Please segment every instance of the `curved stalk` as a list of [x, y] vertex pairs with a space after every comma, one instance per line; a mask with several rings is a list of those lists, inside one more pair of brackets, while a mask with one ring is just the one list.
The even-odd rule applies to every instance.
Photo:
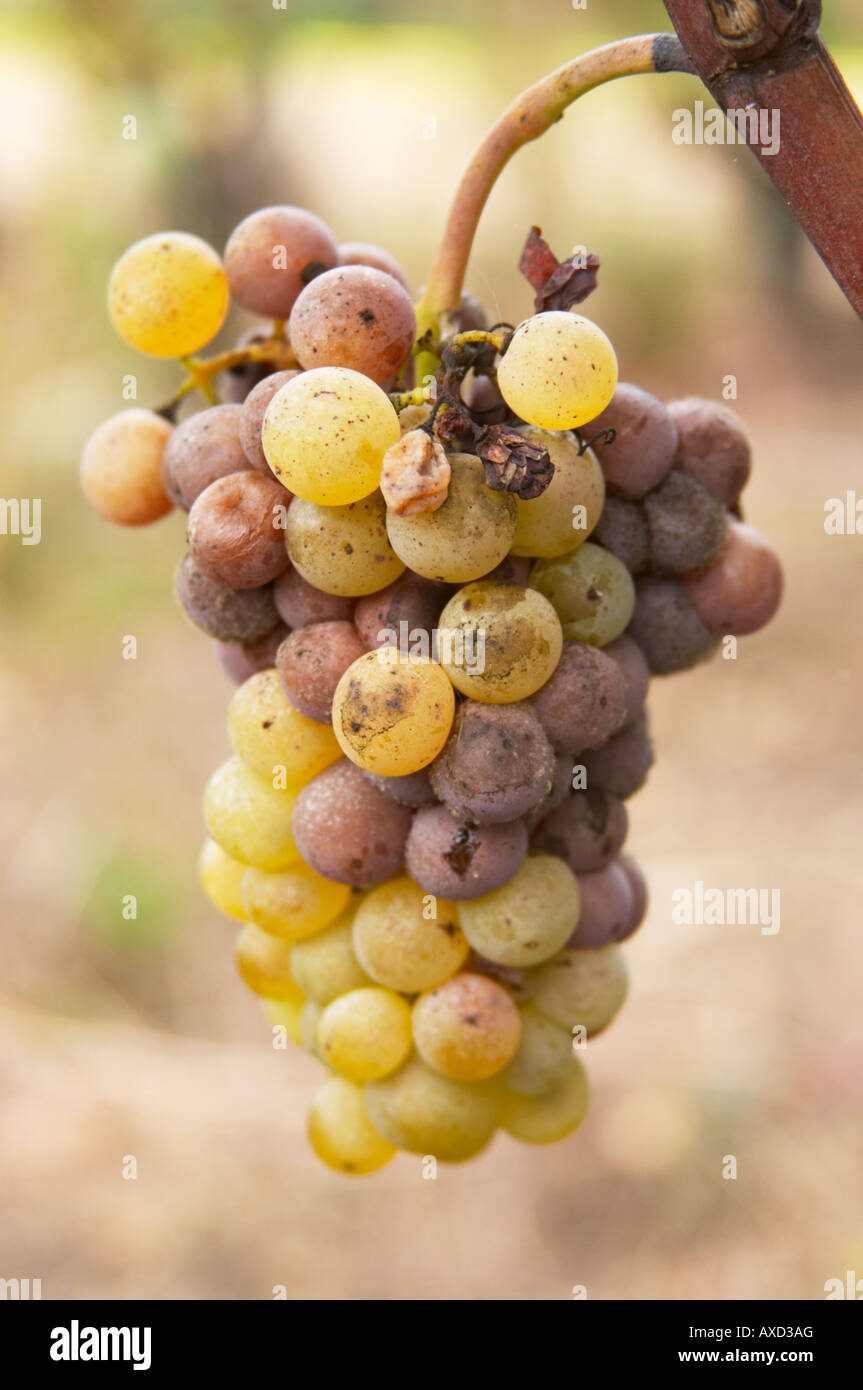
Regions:
[[643, 73], [676, 71], [693, 73], [691, 64], [676, 35], [659, 33], [637, 36], [607, 44], [577, 57], [528, 88], [505, 111], [486, 136], [464, 174], [451, 207], [440, 247], [425, 292], [417, 307], [419, 336], [431, 328], [434, 336], [439, 336], [441, 322], [456, 311], [474, 236], [484, 206], [496, 180], [513, 154], [523, 145], [539, 137], [561, 118], [567, 107], [586, 91], [618, 77]]

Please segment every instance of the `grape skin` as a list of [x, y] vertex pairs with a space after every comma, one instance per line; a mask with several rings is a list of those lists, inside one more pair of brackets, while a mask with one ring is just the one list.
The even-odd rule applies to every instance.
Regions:
[[100, 516], [118, 525], [137, 526], [149, 524], [167, 514], [172, 508], [172, 500], [166, 493], [162, 477], [162, 462], [167, 443], [173, 432], [172, 424], [150, 411], [139, 408], [117, 413], [102, 423], [91, 435], [83, 450], [80, 473], [82, 490], [89, 503]]
[[440, 1075], [414, 1055], [395, 1075], [368, 1084], [365, 1089], [366, 1103], [370, 1120], [376, 1131], [391, 1143], [412, 1153], [435, 1156], [441, 1162], [461, 1162], [474, 1156], [486, 1146], [495, 1129], [497, 1102], [494, 1092], [488, 1085], [460, 1083]]
[[550, 787], [554, 769], [554, 755], [538, 718], [528, 705], [487, 706], [473, 701], [465, 701], [458, 708], [449, 739], [430, 769], [431, 783], [438, 797], [455, 811], [481, 825], [514, 821], [538, 804]]
[[467, 817], [458, 815], [446, 806], [434, 805], [423, 808], [415, 815], [405, 849], [405, 861], [408, 872], [417, 884], [428, 892], [458, 901], [484, 895], [508, 881], [526, 857], [528, 838], [524, 823], [520, 821], [477, 827]]
[[412, 1045], [410, 1007], [400, 995], [391, 990], [372, 985], [355, 989], [338, 997], [325, 1007], [318, 1024], [317, 1034], [318, 1046], [330, 1065], [350, 1080], [359, 1083], [375, 1080], [392, 1072], [403, 1063]]
[[[520, 426], [517, 432], [546, 449], [555, 468], [551, 483], [539, 497], [526, 501], [517, 498], [517, 528], [512, 547], [512, 555], [524, 557], [554, 557], [568, 553], [582, 544], [594, 530], [603, 512], [605, 489], [603, 474], [596, 457], [590, 448], [581, 453], [578, 440], [571, 434], [539, 429], [531, 426]], [[574, 512], [576, 507], [584, 508], [584, 518]]]
[[620, 666], [602, 651], [583, 643], [565, 643], [559, 663], [549, 680], [531, 697], [530, 704], [539, 719], [555, 753], [575, 754], [603, 743], [624, 724], [626, 713], [626, 698], [624, 678]]
[[350, 368], [380, 384], [386, 382], [403, 364], [411, 352], [416, 334], [416, 318], [412, 302], [406, 290], [388, 273], [365, 266], [354, 265], [330, 270], [316, 277], [299, 295], [291, 311], [288, 330], [292, 348], [302, 367], [334, 366]]
[[576, 875], [589, 875], [601, 869], [613, 859], [624, 843], [628, 829], [628, 815], [624, 802], [594, 785], [584, 790], [576, 791], [542, 820], [531, 839], [531, 848], [560, 857]]
[[191, 621], [207, 635], [223, 642], [244, 643], [253, 642], [267, 635], [279, 623], [271, 584], [256, 589], [235, 591], [203, 574], [191, 555], [186, 555], [175, 573], [176, 596]]
[[470, 948], [460, 928], [456, 903], [442, 899], [432, 899], [407, 877], [393, 879], [374, 888], [359, 904], [353, 924], [354, 950], [362, 968], [377, 983], [401, 993], [415, 993], [441, 984], [462, 966]]
[[351, 664], [340, 679], [333, 698], [333, 731], [342, 750], [354, 763], [365, 770], [387, 776], [413, 773], [430, 764], [444, 747], [452, 724], [455, 707], [454, 690], [442, 667], [427, 658], [399, 652], [395, 647], [384, 647], [364, 654]]
[[475, 579], [491, 570], [508, 554], [516, 534], [517, 516], [516, 499], [509, 493], [493, 491], [487, 487], [482, 462], [474, 455], [456, 452], [448, 455], [451, 477], [446, 499], [435, 511], [400, 516], [388, 509], [386, 520], [387, 531], [393, 550], [414, 573], [429, 579], [460, 583]]
[[241, 886], [246, 866], [230, 857], [214, 840], [207, 838], [200, 851], [198, 863], [199, 878], [204, 892], [211, 903], [222, 913], [242, 922], [248, 921], [248, 915], [243, 904]]
[[725, 544], [711, 564], [703, 571], [683, 577], [685, 589], [700, 619], [712, 634], [747, 635], [762, 628], [776, 613], [782, 597], [783, 579], [780, 563], [772, 546], [753, 528], [732, 520]]
[[504, 965], [535, 966], [560, 950], [571, 934], [579, 915], [580, 895], [576, 877], [562, 860], [549, 855], [531, 855], [507, 884], [484, 897], [463, 902], [460, 907], [460, 921], [465, 935], [473, 949], [486, 958]]
[[378, 487], [383, 456], [387, 449], [401, 437], [397, 413], [384, 391], [368, 377], [346, 367], [328, 366], [302, 372], [276, 392], [264, 414], [261, 441], [269, 466], [281, 483], [298, 497], [320, 505], [343, 506], [370, 496]]
[[439, 618], [438, 642], [441, 662], [456, 689], [473, 700], [502, 706], [527, 699], [550, 678], [561, 657], [563, 634], [560, 621], [549, 599], [534, 589], [479, 580], [460, 589], [448, 602]]
[[641, 715], [600, 748], [589, 751], [583, 755], [588, 787], [598, 788], [621, 799], [627, 799], [643, 786], [654, 760], [652, 743], [648, 732], [646, 716]]
[[680, 579], [644, 576], [638, 580], [634, 607], [629, 632], [643, 652], [652, 674], [664, 675], [692, 667], [711, 653], [716, 643], [715, 636], [703, 621], [685, 584]]
[[412, 1017], [413, 1037], [419, 1054], [430, 1067], [451, 1079], [472, 1082], [485, 1080], [498, 1072], [513, 1059], [519, 1042], [521, 1023], [518, 1009], [505, 989], [489, 977], [461, 972], [440, 986], [421, 995], [414, 1003]]
[[290, 964], [291, 973], [298, 986], [309, 1000], [324, 1007], [338, 997], [372, 983], [358, 962], [353, 946], [353, 921], [357, 902], [352, 898], [339, 918], [324, 930], [307, 939], [295, 943], [291, 951]]
[[288, 567], [283, 520], [291, 496], [273, 480], [250, 471], [243, 471], [218, 479], [207, 487], [196, 499], [189, 513], [187, 535], [190, 552], [196, 564], [206, 576], [237, 591], [258, 588], [272, 581]]
[[499, 364], [497, 376], [498, 388], [511, 410], [529, 424], [546, 429], [569, 430], [587, 423], [600, 414], [611, 399], [617, 380], [617, 360], [611, 343], [599, 327], [582, 316], [564, 311], [546, 311], [526, 320], [517, 328]]
[[277, 790], [234, 757], [222, 764], [211, 777], [204, 794], [204, 819], [209, 834], [231, 857], [248, 865], [275, 872], [295, 864], [300, 856], [290, 831], [295, 795], [287, 790]]
[[395, 1155], [396, 1148], [379, 1134], [372, 1125], [368, 1115], [363, 1089], [342, 1077], [334, 1076], [327, 1079], [315, 1097], [308, 1113], [307, 1132], [313, 1150], [324, 1163], [338, 1172], [353, 1175], [365, 1175], [379, 1170]]
[[510, 1090], [504, 1091], [500, 1111], [500, 1125], [508, 1134], [524, 1143], [541, 1144], [558, 1142], [573, 1132], [584, 1120], [589, 1106], [589, 1089], [585, 1070], [579, 1059], [573, 1056], [570, 1060], [568, 1075], [556, 1088], [540, 1096], [528, 1096], [517, 1094]]
[[359, 501], [344, 505], [321, 505], [297, 498], [292, 503], [287, 515], [286, 538], [289, 556], [294, 567], [307, 582], [316, 588], [340, 597], [358, 597], [373, 593], [396, 579], [404, 571], [404, 564], [390, 546], [385, 526], [385, 505], [379, 491]]
[[613, 554], [590, 542], [586, 542], [578, 550], [560, 558], [537, 561], [531, 572], [530, 584], [552, 604], [560, 621], [564, 637], [571, 642], [584, 642], [603, 647], [620, 635], [630, 622], [635, 604], [635, 589], [630, 574]]
[[588, 1037], [600, 1032], [620, 1009], [626, 996], [628, 980], [623, 954], [616, 945], [611, 944], [594, 949], [565, 949], [539, 968], [532, 1002], [539, 1012], [560, 1026], [570, 1030], [578, 1026], [585, 1029]]
[[304, 209], [288, 205], [262, 208], [241, 221], [230, 236], [225, 251], [225, 267], [232, 295], [239, 304], [257, 314], [274, 319], [287, 319], [295, 301], [306, 283], [303, 273], [312, 268], [333, 268], [339, 259], [336, 243], [328, 227], [317, 217]]
[[163, 459], [163, 480], [165, 491], [177, 507], [188, 512], [196, 498], [218, 478], [249, 469], [250, 465], [242, 448], [239, 431], [242, 407], [228, 404], [212, 406], [189, 417], [174, 429], [165, 447]]
[[615, 435], [610, 443], [597, 438], [593, 443], [610, 492], [629, 499], [638, 499], [660, 484], [671, 469], [678, 441], [677, 430], [668, 410], [657, 397], [637, 386], [621, 382], [617, 386], [610, 404], [590, 425], [591, 436], [613, 428]]
[[628, 936], [635, 906], [633, 893], [628, 876], [617, 862], [613, 860], [600, 869], [578, 875], [581, 906], [578, 923], [567, 945], [573, 947], [598, 947], [622, 940]]
[[315, 935], [334, 922], [347, 905], [350, 895], [349, 887], [324, 879], [300, 862], [278, 873], [266, 872], [252, 867], [247, 869], [242, 879], [242, 900], [248, 918], [266, 933], [290, 944]]
[[404, 848], [411, 822], [411, 811], [381, 792], [364, 773], [347, 759], [342, 759], [309, 782], [298, 795], [293, 817], [293, 831], [299, 852], [306, 863], [323, 877], [356, 886], [364, 886], [381, 882], [399, 871], [403, 862]]
[[354, 600], [348, 596], [328, 594], [312, 585], [296, 570], [291, 567], [276, 579], [273, 589], [273, 597], [279, 615], [288, 628], [302, 628], [319, 622], [351, 620], [354, 609]]
[[345, 670], [366, 650], [353, 624], [345, 621], [316, 624], [296, 630], [279, 648], [276, 665], [280, 683], [290, 703], [306, 718], [325, 724], [331, 724], [333, 695]]
[[693, 397], [672, 401], [667, 409], [677, 429], [678, 441], [673, 465], [706, 488], [724, 507], [733, 508], [737, 506], [740, 494], [748, 481], [751, 464], [751, 453], [748, 437], [741, 422], [731, 409], [724, 405]]
[[234, 692], [228, 711], [228, 733], [233, 748], [242, 761], [262, 778], [273, 779], [284, 769], [284, 779], [296, 788], [315, 776], [340, 758], [340, 750], [330, 727], [308, 719], [291, 705], [280, 684], [277, 671], [271, 668], [254, 675]]
[[226, 316], [230, 299], [226, 272], [215, 250], [200, 238], [179, 232], [164, 232], [143, 239], [130, 246], [113, 268], [108, 287], [108, 310], [112, 325], [122, 339], [141, 351], [157, 357], [178, 358], [197, 351], [217, 334]]
[[292, 368], [269, 374], [253, 388], [245, 398], [242, 405], [238, 431], [241, 446], [250, 466], [271, 477], [271, 471], [263, 450], [261, 438], [264, 416], [272, 398], [280, 389], [300, 373]]

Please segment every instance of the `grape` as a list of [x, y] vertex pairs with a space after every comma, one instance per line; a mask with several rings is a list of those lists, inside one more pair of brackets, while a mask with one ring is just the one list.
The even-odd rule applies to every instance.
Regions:
[[486, 310], [477, 296], [470, 291], [461, 290], [459, 307], [455, 315], [458, 331], [463, 332], [474, 330], [486, 330], [489, 326], [489, 320]]
[[387, 395], [379, 386], [361, 373], [340, 366], [325, 366], [301, 373], [276, 392], [265, 412], [261, 438], [263, 450], [273, 474], [291, 491], [308, 502], [340, 507], [367, 497], [378, 488], [382, 459], [387, 449], [400, 438], [399, 418]]
[[783, 584], [782, 570], [774, 548], [753, 527], [731, 520], [726, 542], [710, 566], [696, 574], [686, 575], [683, 580], [686, 591], [701, 621], [711, 633], [745, 635], [760, 629], [773, 617], [781, 600]]
[[703, 486], [683, 473], [673, 470], [658, 488], [647, 494], [643, 504], [649, 535], [651, 567], [655, 573], [681, 574], [708, 565], [724, 542], [727, 521], [723, 507]]
[[366, 266], [382, 271], [391, 276], [409, 292], [410, 287], [405, 275], [395, 258], [384, 249], [376, 245], [359, 241], [341, 243], [338, 248], [338, 258], [340, 266], [355, 265]]
[[403, 805], [414, 808], [429, 805], [436, 801], [436, 795], [432, 787], [427, 768], [414, 773], [391, 777], [374, 774], [367, 774], [374, 785], [388, 796]]
[[275, 583], [273, 593], [278, 613], [289, 628], [302, 628], [319, 622], [351, 620], [354, 609], [354, 600], [349, 597], [328, 594], [314, 587], [295, 570], [291, 568], [281, 575]]
[[540, 1096], [525, 1096], [506, 1090], [501, 1101], [500, 1126], [513, 1137], [525, 1143], [540, 1144], [557, 1142], [572, 1133], [584, 1121], [589, 1103], [589, 1090], [586, 1073], [580, 1061], [572, 1056], [567, 1077], [552, 1090]]
[[141, 351], [157, 357], [180, 358], [196, 351], [216, 336], [227, 314], [230, 297], [225, 270], [215, 250], [200, 238], [179, 232], [166, 232], [144, 238], [131, 246], [114, 266], [109, 282], [108, 307], [111, 324], [124, 341]]
[[287, 945], [262, 931], [257, 926], [249, 924], [240, 931], [235, 945], [235, 957], [238, 970], [244, 982], [251, 991], [269, 1000], [299, 1003], [302, 997], [290, 974], [289, 961], [290, 953]]
[[567, 944], [571, 947], [598, 947], [622, 940], [629, 935], [631, 922], [635, 906], [633, 892], [627, 875], [618, 863], [613, 860], [601, 868], [592, 872], [579, 874], [578, 880], [581, 897], [581, 909], [577, 925]]
[[589, 433], [593, 436], [610, 429], [616, 431], [612, 443], [595, 439], [592, 446], [597, 454], [609, 491], [628, 498], [640, 498], [660, 484], [671, 468], [677, 444], [677, 430], [667, 408], [655, 396], [639, 387], [626, 383], [619, 383], [607, 408], [592, 421]]
[[618, 863], [628, 879], [633, 896], [633, 910], [629, 926], [630, 935], [640, 926], [646, 914], [648, 903], [648, 891], [645, 876], [634, 859], [629, 854], [621, 854]]
[[165, 419], [148, 410], [132, 409], [114, 415], [104, 422], [92, 433], [83, 450], [80, 474], [82, 490], [89, 503], [100, 516], [116, 524], [132, 526], [147, 525], [171, 511], [172, 502], [166, 493], [162, 479], [162, 462], [165, 449], [173, 428]]
[[550, 678], [561, 656], [563, 636], [560, 622], [549, 600], [534, 589], [482, 580], [463, 587], [450, 599], [440, 616], [438, 635], [440, 660], [457, 690], [473, 699], [496, 705], [512, 703], [526, 699]]
[[564, 311], [547, 311], [527, 319], [517, 328], [498, 366], [497, 383], [502, 396], [511, 409], [527, 423], [546, 429], [569, 430], [591, 421], [605, 408], [612, 396], [617, 380], [617, 360], [610, 341], [598, 326], [582, 316]]
[[254, 674], [261, 671], [275, 666], [277, 653], [281, 644], [289, 634], [289, 629], [281, 621], [262, 637], [247, 643], [231, 643], [215, 641], [214, 645], [218, 659], [227, 675], [237, 684], [241, 684]]
[[521, 1028], [518, 1049], [500, 1078], [508, 1090], [522, 1096], [543, 1096], [555, 1090], [569, 1075], [573, 1059], [572, 1040], [569, 1032], [547, 1019], [528, 1004], [520, 1009]]
[[734, 508], [749, 477], [751, 462], [751, 452], [748, 438], [738, 417], [725, 405], [690, 397], [669, 403], [668, 411], [677, 429], [678, 440], [674, 463], [681, 472], [699, 482], [725, 507]]
[[342, 1077], [333, 1076], [327, 1079], [316, 1095], [309, 1110], [307, 1130], [310, 1143], [318, 1157], [328, 1166], [343, 1174], [364, 1175], [379, 1170], [395, 1155], [396, 1147], [379, 1135], [369, 1120], [363, 1089]]
[[280, 775], [296, 788], [339, 759], [340, 753], [331, 728], [308, 719], [292, 706], [282, 690], [276, 669], [269, 669], [255, 674], [235, 691], [229, 706], [228, 731], [233, 749], [246, 765], [263, 778], [272, 780]]
[[308, 278], [322, 270], [333, 267], [339, 259], [336, 244], [327, 226], [317, 217], [303, 209], [291, 206], [271, 206], [252, 213], [241, 222], [231, 234], [225, 250], [225, 266], [232, 295], [239, 304], [255, 313], [269, 318], [286, 319]]
[[654, 760], [652, 744], [648, 733], [646, 717], [640, 716], [600, 748], [584, 753], [583, 760], [589, 787], [598, 788], [625, 800], [642, 787]]
[[307, 718], [328, 725], [331, 721], [333, 695], [343, 673], [366, 649], [352, 623], [341, 621], [316, 624], [295, 631], [280, 647], [276, 664], [280, 683], [291, 704]]
[[296, 863], [300, 857], [292, 836], [291, 823], [295, 794], [288, 790], [278, 790], [243, 764], [239, 758], [232, 758], [221, 765], [211, 777], [204, 794], [204, 818], [209, 835], [232, 857], [246, 864], [273, 872], [287, 868]]
[[497, 1106], [494, 1091], [483, 1085], [469, 1085], [451, 1080], [432, 1070], [419, 1057], [411, 1057], [395, 1075], [368, 1084], [365, 1091], [366, 1104], [370, 1120], [376, 1131], [397, 1147], [421, 1155], [432, 1155], [442, 1162], [460, 1162], [472, 1157], [485, 1147], [494, 1132]]
[[604, 654], [614, 659], [620, 667], [624, 680], [626, 723], [631, 722], [644, 706], [649, 684], [650, 670], [643, 652], [630, 635], [624, 633], [603, 648]]
[[467, 959], [465, 967], [469, 972], [483, 974], [503, 985], [519, 1005], [528, 1002], [532, 994], [534, 986], [533, 980], [536, 971], [529, 967], [521, 968], [502, 965], [488, 959], [472, 951]]
[[445, 1076], [458, 1081], [482, 1081], [497, 1073], [512, 1060], [518, 1045], [520, 1033], [519, 1011], [507, 991], [500, 985], [483, 975], [459, 973], [441, 985], [421, 995], [414, 1004], [412, 1015], [413, 1037], [419, 1054], [428, 1065]]
[[356, 905], [353, 900], [338, 919], [331, 926], [309, 938], [295, 943], [292, 949], [290, 961], [291, 974], [304, 994], [315, 1003], [325, 1006], [338, 997], [371, 983], [357, 960], [353, 945], [353, 921]]
[[639, 579], [636, 589], [636, 600], [629, 632], [643, 652], [652, 674], [667, 674], [693, 666], [711, 652], [715, 645], [714, 637], [701, 618], [684, 584], [678, 579], [647, 576]]
[[222, 477], [251, 468], [240, 443], [239, 429], [242, 407], [238, 405], [216, 405], [189, 417], [174, 429], [165, 448], [163, 459], [163, 481], [165, 490], [176, 506], [188, 512], [198, 496], [213, 482]]
[[247, 921], [248, 917], [242, 901], [241, 885], [246, 866], [230, 857], [214, 840], [207, 838], [203, 844], [198, 861], [199, 876], [202, 888], [209, 901], [221, 912], [243, 922]]
[[589, 541], [576, 551], [558, 559], [540, 559], [531, 570], [530, 584], [552, 603], [562, 626], [563, 636], [568, 640], [604, 647], [624, 630], [632, 617], [635, 600], [635, 590], [629, 573], [615, 556]]
[[628, 814], [622, 800], [591, 785], [586, 790], [576, 791], [542, 821], [530, 840], [533, 849], [560, 857], [575, 874], [590, 874], [601, 869], [613, 859], [624, 843], [628, 829]]
[[289, 554], [295, 568], [311, 585], [328, 593], [344, 597], [357, 597], [375, 592], [398, 577], [405, 566], [390, 546], [385, 526], [385, 505], [379, 491], [360, 501], [340, 506], [325, 506], [299, 499], [293, 500], [287, 516], [287, 542]]
[[387, 776], [413, 773], [431, 763], [444, 746], [453, 721], [455, 698], [451, 683], [442, 667], [428, 658], [400, 653], [395, 647], [385, 647], [363, 654], [343, 673], [333, 697], [333, 730], [343, 752], [361, 768]]
[[523, 861], [527, 852], [527, 831], [522, 821], [478, 827], [467, 817], [457, 815], [446, 806], [433, 805], [422, 808], [414, 818], [405, 851], [405, 861], [408, 872], [417, 884], [428, 892], [456, 900], [482, 896], [508, 881]]
[[597, 1033], [608, 1024], [623, 1004], [627, 991], [627, 974], [623, 954], [615, 944], [592, 949], [565, 949], [539, 968], [533, 1002], [538, 1011], [555, 1023], [570, 1030], [582, 1026], [590, 1036]]
[[467, 700], [458, 707], [448, 742], [430, 770], [432, 786], [440, 799], [478, 824], [498, 824], [515, 820], [538, 804], [550, 787], [554, 766], [553, 752], [535, 714], [528, 705], [490, 706]]
[[525, 817], [525, 824], [529, 832], [533, 831], [550, 812], [566, 801], [572, 791], [573, 755], [559, 755], [555, 759], [551, 785], [543, 798]]
[[432, 655], [431, 638], [446, 597], [446, 591], [438, 585], [408, 572], [380, 591], [358, 600], [354, 613], [354, 619], [359, 635], [367, 648], [398, 644], [402, 648], [426, 642], [425, 652]]
[[313, 936], [334, 922], [347, 905], [350, 897], [350, 888], [321, 877], [301, 862], [279, 873], [265, 872], [254, 867], [246, 869], [242, 886], [243, 903], [248, 917], [263, 931], [286, 942], [291, 943]]
[[298, 795], [293, 827], [300, 854], [309, 866], [326, 878], [357, 886], [378, 883], [396, 873], [402, 866], [405, 843], [411, 822], [411, 812], [379, 791], [365, 775], [347, 759], [343, 759], [314, 778]]
[[410, 1006], [396, 992], [376, 986], [355, 989], [337, 998], [326, 1006], [318, 1024], [318, 1044], [329, 1064], [352, 1081], [360, 1083], [377, 1079], [393, 1071], [402, 1064], [411, 1048], [412, 1043]]
[[271, 632], [279, 621], [271, 585], [244, 591], [235, 591], [203, 574], [191, 556], [187, 555], [178, 567], [175, 577], [176, 594], [189, 619], [206, 634], [222, 642], [245, 643], [254, 642]]
[[625, 721], [625, 683], [621, 667], [604, 652], [583, 643], [565, 643], [558, 666], [548, 681], [530, 698], [530, 705], [537, 716], [556, 754], [580, 752], [604, 743]]
[[378, 984], [403, 993], [413, 993], [440, 985], [459, 970], [468, 953], [468, 943], [459, 927], [456, 903], [426, 895], [406, 876], [379, 885], [364, 897], [357, 910], [353, 926], [354, 948], [361, 967]]
[[285, 1000], [274, 1000], [264, 999], [263, 1004], [266, 1015], [272, 1027], [279, 1027], [283, 1028], [288, 1039], [297, 1044], [301, 1044], [300, 1018], [303, 1006], [301, 999]]
[[468, 405], [472, 415], [477, 417], [482, 424], [494, 424], [506, 422], [510, 412], [495, 384], [489, 377], [483, 376], [474, 377], [469, 375], [462, 387], [462, 400]]
[[402, 285], [387, 272], [365, 266], [353, 265], [332, 269], [318, 276], [301, 292], [292, 309], [288, 329], [292, 349], [303, 368], [344, 367], [360, 372], [380, 385], [398, 371], [410, 354], [416, 334], [416, 317], [410, 296]]
[[[275, 372], [275, 364], [271, 361], [254, 360], [243, 362], [238, 362], [218, 373], [214, 380], [214, 384], [218, 398], [221, 402], [242, 405], [257, 385]], [[260, 324], [241, 334], [234, 346], [239, 349], [248, 347], [261, 348], [269, 342], [272, 336], [272, 326], [265, 324]], [[270, 472], [265, 460], [263, 471]]]
[[604, 478], [595, 455], [589, 449], [581, 453], [578, 441], [573, 435], [524, 426], [517, 431], [533, 443], [545, 447], [554, 466], [554, 473], [550, 484], [537, 498], [526, 501], [517, 498], [517, 527], [512, 551], [516, 556], [553, 557], [568, 553], [584, 542], [596, 526], [602, 513], [605, 494]]
[[244, 399], [239, 420], [239, 438], [249, 465], [268, 476], [272, 474], [263, 449], [261, 438], [264, 416], [272, 398], [282, 387], [299, 375], [298, 370], [282, 370], [268, 375], [255, 386]]
[[402, 515], [388, 510], [386, 522], [390, 543], [401, 560], [414, 572], [427, 578], [460, 583], [479, 577], [497, 565], [507, 554], [515, 537], [517, 516], [516, 499], [509, 493], [493, 491], [487, 487], [482, 463], [474, 455], [456, 452], [448, 455], [451, 477], [446, 499], [436, 511]]
[[534, 966], [559, 951], [571, 934], [579, 915], [580, 899], [578, 881], [563, 860], [547, 855], [533, 855], [528, 857], [507, 884], [484, 897], [461, 903], [460, 920], [464, 934], [476, 952], [503, 965]]
[[235, 590], [256, 589], [275, 579], [289, 564], [285, 543], [284, 521], [291, 496], [273, 480], [247, 471], [228, 475], [209, 485], [196, 499], [190, 511], [187, 532], [190, 552], [195, 563], [206, 576]]
[[593, 540], [616, 556], [633, 576], [648, 567], [650, 555], [647, 524], [641, 502], [608, 495], [600, 519], [593, 533]]

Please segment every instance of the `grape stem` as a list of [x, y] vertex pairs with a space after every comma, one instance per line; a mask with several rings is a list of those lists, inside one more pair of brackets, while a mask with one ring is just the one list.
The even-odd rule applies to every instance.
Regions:
[[[496, 180], [517, 149], [545, 133], [580, 95], [614, 78], [643, 73], [676, 71], [690, 73], [694, 70], [679, 40], [672, 34], [647, 34], [609, 43], [573, 59], [525, 90], [507, 109], [489, 131], [464, 174], [452, 205], [438, 253], [424, 293], [417, 306], [418, 336], [429, 332], [437, 340], [458, 308], [466, 269], [479, 219]], [[430, 371], [431, 352], [421, 354], [419, 374]]]
[[188, 372], [186, 377], [171, 400], [161, 408], [163, 413], [172, 410], [193, 390], [199, 390], [210, 405], [219, 403], [213, 384], [214, 378], [219, 374], [234, 367], [259, 362], [271, 363], [273, 371], [285, 370], [297, 366], [297, 361], [285, 337], [283, 325], [276, 321], [273, 326], [273, 335], [267, 342], [231, 349], [208, 359], [196, 359], [187, 356], [179, 359]]

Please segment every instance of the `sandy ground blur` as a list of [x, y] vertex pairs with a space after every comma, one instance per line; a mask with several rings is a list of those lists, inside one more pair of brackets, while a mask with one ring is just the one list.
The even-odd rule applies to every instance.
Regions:
[[[773, 245], [745, 212], [736, 160], [708, 166], [704, 150], [674, 155], [659, 117], [595, 97], [597, 113], [622, 112], [595, 150], [561, 128], [507, 176], [479, 240], [471, 281], [505, 317], [530, 310], [511, 263], [530, 217], [545, 223], [558, 248], [575, 229], [608, 258], [595, 315], [614, 336], [624, 375], [665, 395], [716, 394], [731, 371], [756, 452], [745, 515], [778, 545], [788, 577], [785, 605], [770, 630], [740, 642], [738, 658], [654, 683], [650, 701], [659, 758], [647, 786], [631, 803], [630, 848], [647, 870], [653, 898], [647, 923], [627, 948], [632, 996], [611, 1029], [587, 1049], [594, 1104], [582, 1131], [553, 1149], [527, 1149], [500, 1135], [481, 1159], [425, 1181], [420, 1160], [401, 1155], [378, 1176], [350, 1182], [324, 1170], [305, 1145], [303, 1115], [321, 1069], [300, 1052], [274, 1052], [259, 1002], [243, 990], [232, 968], [232, 928], [202, 901], [195, 879], [201, 787], [228, 749], [223, 721], [230, 688], [205, 641], [186, 626], [170, 600], [170, 570], [182, 552], [182, 518], [130, 537], [88, 517], [73, 480], [80, 440], [117, 405], [117, 381], [130, 360], [101, 325], [104, 271], [128, 237], [125, 227], [99, 233], [104, 210], [134, 222], [134, 236], [173, 220], [215, 238], [208, 217], [153, 198], [142, 145], [132, 199], [91, 93], [71, 126], [70, 150], [87, 141], [97, 153], [76, 175], [106, 185], [95, 199], [68, 194], [65, 209], [96, 207], [73, 256], [55, 218], [56, 165], [40, 166], [34, 123], [15, 207], [0, 205], [11, 250], [0, 271], [16, 317], [2, 494], [45, 496], [45, 541], [24, 555], [11, 537], [0, 548], [0, 1277], [42, 1278], [44, 1298], [269, 1299], [281, 1285], [291, 1299], [567, 1299], [582, 1285], [591, 1299], [823, 1298], [825, 1280], [863, 1271], [863, 1032], [860, 906], [863, 537], [824, 535], [824, 500], [863, 486], [860, 396], [863, 334], [811, 254], [797, 262], [803, 298], [771, 283]], [[443, 192], [504, 92], [550, 65], [511, 41], [505, 77], [488, 75], [470, 106], [463, 80], [480, 47], [448, 66], [379, 71], [380, 49], [370, 32], [335, 86], [357, 83], [350, 123], [338, 122], [315, 74], [271, 91], [276, 130], [302, 114], [309, 137], [279, 188], [337, 221], [341, 236], [385, 237], [418, 278], [441, 220]], [[710, 886], [781, 890], [781, 930], [672, 925], [671, 893], [700, 879]], [[412, 166], [424, 111], [440, 113], [441, 141]], [[142, 400], [158, 399], [166, 376], [142, 366]], [[42, 90], [25, 63], [16, 64], [16, 98]], [[201, 130], [209, 130], [208, 85], [197, 82]], [[138, 895], [138, 921], [122, 920], [125, 893]], [[121, 660], [124, 635], [138, 637], [138, 660]], [[79, 110], [61, 83], [55, 112]]]

